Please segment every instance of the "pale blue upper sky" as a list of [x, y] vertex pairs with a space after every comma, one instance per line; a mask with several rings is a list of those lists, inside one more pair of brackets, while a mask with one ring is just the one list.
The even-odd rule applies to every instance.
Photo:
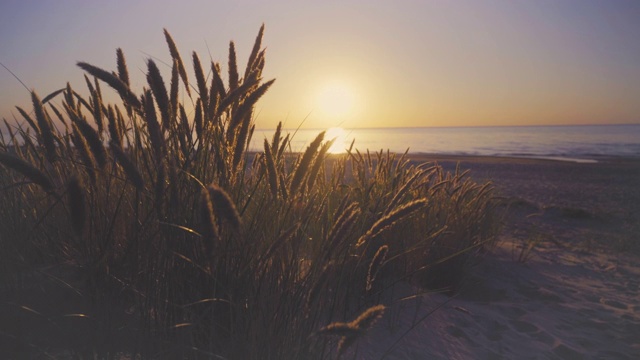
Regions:
[[[235, 40], [241, 65], [245, 62], [261, 23], [267, 25], [263, 45], [267, 47], [266, 77], [278, 80], [258, 105], [257, 127], [271, 128], [280, 120], [295, 128], [308, 116], [304, 127], [326, 128], [339, 125], [350, 127], [640, 123], [640, 1], [582, 0], [350, 1], [125, 1], [1, 0], [0, 5], [0, 61], [43, 96], [71, 82], [75, 88], [84, 89], [83, 73], [74, 63], [82, 60], [109, 70], [115, 69], [115, 48], [123, 47], [134, 81], [134, 91], [143, 88], [146, 54], [165, 60], [170, 59], [161, 29], [166, 27], [174, 37], [185, 60], [193, 50], [225, 65], [229, 40]], [[29, 93], [4, 69], [0, 67], [0, 116], [12, 121], [14, 104], [29, 107]]]

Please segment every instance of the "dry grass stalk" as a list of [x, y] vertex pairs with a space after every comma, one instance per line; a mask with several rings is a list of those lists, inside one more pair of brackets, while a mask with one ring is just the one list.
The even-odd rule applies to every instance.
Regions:
[[367, 275], [366, 287], [366, 291], [370, 291], [376, 278], [379, 271], [385, 260], [388, 253], [389, 249], [388, 245], [383, 245], [378, 249], [373, 258], [370, 264]]
[[122, 146], [122, 137], [123, 131], [120, 127], [120, 123], [117, 114], [114, 109], [110, 104], [107, 111], [108, 123], [108, 128], [110, 139], [114, 142], [120, 146]]
[[351, 230], [361, 212], [358, 202], [353, 202], [344, 209], [338, 218], [335, 222], [329, 233], [328, 237], [328, 241], [329, 251], [331, 251], [337, 247], [337, 244], [345, 239], [347, 235]]
[[49, 162], [54, 162], [57, 157], [57, 153], [51, 121], [44, 109], [41, 101], [35, 91], [32, 91], [31, 93], [35, 116], [40, 132], [45, 150], [45, 155]]
[[[238, 107], [233, 116], [233, 119], [243, 119], [252, 109], [255, 104], [266, 92], [269, 88], [275, 81], [275, 78], [263, 84], [254, 91], [250, 93], [242, 103]], [[230, 122], [229, 131], [235, 131], [234, 126], [237, 126], [237, 124], [231, 124]]]
[[9, 154], [5, 152], [0, 152], [0, 163], [20, 173], [30, 180], [34, 183], [38, 185], [48, 192], [53, 190], [53, 185], [49, 178], [40, 170], [25, 161], [24, 160]]
[[[199, 58], [196, 52], [193, 52], [192, 55], [194, 71], [198, 88], [200, 98], [202, 102], [203, 106], [203, 110], [207, 109], [209, 103], [207, 86], [202, 66]], [[209, 118], [206, 115], [205, 118]]]
[[23, 117], [35, 132], [38, 134], [40, 133], [40, 129], [27, 112], [22, 109], [21, 107], [17, 106], [16, 107], [16, 108], [18, 111]]
[[48, 103], [48, 102], [54, 98], [59, 94], [65, 91], [65, 88], [61, 88], [61, 89], [56, 90], [46, 96], [42, 99], [42, 103], [43, 105]]
[[170, 120], [170, 114], [171, 114], [168, 94], [162, 77], [157, 66], [153, 60], [149, 58], [148, 63], [147, 81], [152, 91], [162, 118], [162, 125], [165, 130], [171, 129]]
[[229, 76], [229, 90], [231, 91], [238, 87], [239, 81], [239, 77], [237, 65], [236, 53], [235, 49], [235, 45], [232, 40], [229, 44], [229, 57], [228, 64], [229, 70], [228, 68]]
[[220, 98], [224, 98], [227, 96], [227, 92], [225, 88], [224, 83], [221, 76], [221, 70], [219, 64], [211, 62], [211, 71], [213, 76], [212, 81], [212, 87], [216, 86], [215, 87], [215, 92]]
[[291, 181], [290, 185], [290, 189], [291, 195], [295, 193], [301, 184], [304, 178], [311, 163], [314, 158], [319, 147], [321, 143], [324, 138], [325, 133], [323, 130], [312, 142], [307, 148], [305, 152], [299, 162], [297, 166]]
[[118, 77], [125, 85], [130, 86], [129, 74], [128, 71], [124, 54], [122, 49], [121, 48], [117, 48], [116, 53], [117, 57], [117, 61]]
[[213, 184], [212, 184], [207, 187], [214, 211], [214, 212], [220, 219], [225, 220], [231, 225], [234, 230], [239, 231], [241, 226], [241, 218], [234, 203], [228, 193], [221, 188]]
[[350, 323], [363, 331], [370, 329], [377, 320], [383, 315], [386, 308], [384, 305], [377, 305], [369, 308], [359, 316], [355, 320]]
[[275, 163], [271, 149], [268, 142], [266, 138], [264, 140], [264, 147], [265, 153], [264, 160], [266, 165], [267, 175], [268, 180], [272, 195], [276, 199], [278, 192], [278, 175], [276, 169]]
[[79, 62], [76, 64], [85, 71], [106, 83], [119, 93], [123, 100], [129, 105], [136, 109], [141, 109], [141, 102], [130, 89], [128, 85], [123, 82], [120, 78], [113, 74], [87, 63]]
[[49, 106], [56, 116], [59, 121], [65, 126], [65, 133], [68, 133], [69, 131], [67, 122], [64, 118], [62, 114], [57, 108], [57, 107], [50, 103]]
[[281, 144], [280, 147], [277, 152], [276, 159], [281, 159], [286, 149], [290, 144], [290, 134], [287, 134]]
[[[91, 96], [94, 94], [95, 90], [94, 86], [89, 78], [85, 73], [84, 76], [83, 76], [88, 89]], [[94, 106], [90, 103], [91, 106], [88, 108], [90, 109]], [[91, 99], [90, 101], [92, 101]]]
[[[273, 135], [271, 145], [271, 149], [275, 149], [276, 153], [280, 145], [282, 126], [282, 122], [279, 122], [277, 126], [276, 130]], [[276, 155], [278, 154], [273, 154]]]
[[219, 233], [215, 218], [213, 206], [211, 199], [209, 189], [203, 189], [201, 195], [201, 207], [200, 211], [202, 226], [202, 238], [206, 253], [208, 256], [212, 256], [214, 248], [215, 242], [217, 242], [219, 238]]
[[144, 189], [144, 181], [142, 176], [133, 162], [129, 158], [122, 149], [119, 144], [112, 140], [110, 144], [110, 148], [117, 162], [121, 166], [129, 180], [133, 184], [136, 189], [140, 190], [140, 191]]
[[177, 62], [174, 58], [172, 66], [172, 70], [170, 86], [170, 92], [169, 96], [170, 100], [170, 118], [174, 121], [177, 117], [179, 102], [178, 95], [179, 97], [179, 67]]
[[[74, 110], [79, 113], [81, 113], [82, 109], [82, 105], [83, 106], [88, 109], [92, 109], [92, 105], [88, 102], [79, 94], [73, 90], [73, 100], [78, 102], [75, 105]], [[91, 83], [87, 81], [87, 85], [91, 88], [93, 88], [93, 85], [90, 85]], [[87, 78], [86, 76], [85, 74], [85, 78]]]
[[419, 199], [403, 205], [392, 211], [374, 223], [370, 229], [362, 236], [360, 238], [356, 244], [357, 248], [369, 240], [375, 237], [387, 228], [391, 226], [400, 220], [420, 209], [427, 205], [427, 199]]
[[384, 305], [377, 305], [367, 309], [354, 320], [348, 323], [338, 322], [332, 323], [327, 326], [322, 328], [317, 334], [331, 336], [329, 335], [341, 336], [337, 348], [337, 354], [338, 358], [343, 355], [350, 346], [361, 336], [366, 333], [383, 314], [386, 309]]
[[187, 75], [185, 67], [180, 55], [177, 49], [177, 47], [174, 41], [169, 33], [166, 29], [163, 29], [164, 35], [169, 48], [170, 53], [173, 59], [173, 60], [177, 62], [180, 76], [184, 82], [185, 88], [189, 97], [191, 97], [191, 95]]
[[317, 334], [319, 335], [334, 336], [346, 337], [357, 336], [361, 333], [361, 329], [351, 323], [338, 322], [334, 322], [320, 329]]
[[297, 232], [300, 227], [301, 223], [296, 223], [290, 227], [282, 233], [279, 236], [269, 247], [260, 258], [259, 262], [257, 263], [261, 263], [266, 260], [268, 261], [275, 252], [277, 250], [283, 245], [287, 243]]
[[76, 108], [74, 96], [74, 93], [69, 82], [67, 82], [66, 87], [66, 89], [64, 93], [65, 100], [66, 102], [70, 107], [75, 109]]
[[201, 99], [198, 99], [196, 103], [194, 119], [194, 122], [196, 133], [199, 139], [202, 139], [204, 130], [203, 112], [202, 103]]
[[283, 199], [286, 200], [288, 199], [289, 191], [287, 190], [286, 181], [284, 173], [280, 173], [279, 183], [280, 185], [280, 192]]
[[72, 120], [79, 130], [81, 135], [84, 137], [98, 165], [102, 168], [106, 165], [107, 159], [107, 154], [102, 142], [99, 137], [98, 133], [82, 118], [76, 114], [69, 108], [67, 108], [68, 112], [72, 119]]
[[164, 219], [166, 212], [165, 193], [167, 182], [167, 164], [165, 163], [165, 159], [162, 158], [156, 161], [156, 179], [154, 189], [154, 193], [155, 207], [157, 215], [159, 219]]
[[72, 133], [70, 137], [83, 162], [85, 166], [85, 169], [91, 180], [94, 185], [96, 182], [96, 176], [95, 172], [96, 162], [94, 157], [84, 136], [80, 132], [77, 125], [74, 123], [71, 124], [72, 129]]
[[150, 90], [146, 91], [144, 99], [144, 112], [150, 139], [154, 152], [156, 158], [156, 162], [160, 162], [164, 158], [165, 150], [165, 143], [164, 136], [157, 119], [155, 108], [153, 101], [153, 97]]
[[74, 177], [69, 181], [67, 190], [69, 209], [73, 228], [77, 236], [81, 237], [85, 224], [86, 220], [84, 187], [81, 181], [78, 177]]
[[261, 47], [262, 40], [264, 33], [264, 25], [263, 23], [261, 27], [260, 27], [258, 35], [256, 37], [252, 51], [250, 54], [245, 71], [245, 78], [247, 78], [249, 74], [253, 71], [254, 63], [257, 57]]
[[312, 168], [307, 179], [307, 187], [310, 191], [313, 187], [317, 178], [321, 168], [325, 165], [325, 157], [328, 151], [334, 143], [335, 139], [332, 139], [324, 144], [321, 148], [316, 157]]
[[263, 71], [266, 59], [265, 55], [266, 49], [263, 49], [259, 54], [255, 62], [254, 63], [254, 67], [253, 71], [257, 72], [259, 77], [260, 76], [261, 76]]
[[92, 93], [91, 101], [93, 106], [92, 111], [93, 116], [98, 129], [98, 134], [102, 140], [102, 136], [104, 129], [103, 117], [104, 117], [102, 96], [98, 80], [95, 77], [94, 80], [95, 89]]
[[[247, 97], [251, 90], [258, 84], [259, 80], [254, 72], [251, 77], [244, 79], [241, 85], [228, 92], [220, 102], [218, 106], [216, 115], [219, 116], [229, 109], [232, 104], [232, 108], [238, 108], [235, 106], [238, 102]], [[227, 133], [230, 134], [234, 131], [242, 119], [236, 117], [232, 117], [228, 126]]]
[[249, 130], [251, 125], [251, 116], [252, 116], [251, 112], [244, 115], [245, 117], [242, 122], [234, 138], [235, 139], [235, 143], [233, 155], [233, 169], [238, 169], [238, 168], [245, 153], [245, 147], [248, 142], [248, 136], [250, 132]]
[[346, 351], [358, 338], [358, 336], [351, 336], [349, 337], [342, 337], [338, 343], [337, 350], [337, 357], [340, 358]]
[[421, 177], [425, 172], [422, 170], [417, 170], [404, 184], [398, 191], [394, 196], [387, 207], [387, 211], [393, 210], [396, 206], [408, 191], [417, 179]]
[[210, 87], [209, 88], [209, 99], [208, 112], [210, 116], [214, 117], [218, 110], [218, 108], [220, 101], [220, 97], [218, 93], [217, 87], [215, 83], [215, 76], [213, 76]]

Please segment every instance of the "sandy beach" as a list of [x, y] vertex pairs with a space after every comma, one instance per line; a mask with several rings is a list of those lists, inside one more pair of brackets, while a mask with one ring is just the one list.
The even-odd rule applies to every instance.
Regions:
[[[504, 226], [499, 245], [478, 263], [457, 294], [452, 296], [436, 293], [392, 301], [384, 317], [369, 334], [349, 350], [348, 355], [361, 359], [640, 359], [640, 241], [639, 237], [640, 211], [640, 158], [600, 158], [596, 164], [513, 158], [413, 155], [410, 160], [417, 162], [435, 161], [452, 171], [459, 162], [461, 170], [470, 169], [470, 177], [479, 182], [492, 181], [503, 205], [498, 209], [504, 213]], [[79, 314], [91, 311], [75, 293], [54, 281], [65, 274], [59, 274], [40, 283], [41, 289], [30, 287], [21, 290], [0, 293], [0, 317], [1, 347], [10, 352], [3, 355], [38, 353], [50, 346], [65, 344], [72, 347], [90, 343], [97, 330], [81, 317], [62, 318], [74, 329], [83, 329], [81, 338], [61, 331], [50, 319], [61, 319], [61, 314]], [[125, 332], [101, 345], [117, 347], [137, 337], [136, 326], [129, 323]], [[42, 348], [30, 349], [19, 341], [28, 337]], [[521, 250], [529, 244], [535, 245], [530, 252]], [[49, 289], [46, 298], [42, 298], [43, 289]]]
[[[498, 193], [510, 205], [505, 208], [505, 223], [500, 244], [479, 263], [456, 295], [428, 294], [419, 298], [395, 301], [389, 316], [368, 341], [363, 341], [359, 349], [361, 359], [592, 359], [640, 359], [640, 259], [639, 255], [640, 191], [636, 183], [640, 177], [640, 159], [602, 158], [596, 163], [584, 163], [512, 158], [429, 156], [413, 156], [414, 161], [435, 161], [452, 170], [458, 162], [461, 169], [471, 169], [470, 177], [479, 181], [492, 180]], [[522, 259], [520, 248], [533, 239], [536, 246]], [[381, 343], [373, 340], [386, 337], [387, 341]]]

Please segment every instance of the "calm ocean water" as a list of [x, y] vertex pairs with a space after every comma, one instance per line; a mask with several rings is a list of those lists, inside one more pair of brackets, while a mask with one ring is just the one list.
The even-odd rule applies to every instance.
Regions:
[[[509, 156], [545, 158], [552, 158], [560, 160], [588, 161], [601, 156], [625, 156], [640, 157], [640, 125], [599, 125], [595, 126], [537, 126], [515, 127], [468, 127], [434, 128], [390, 128], [329, 130], [325, 139], [337, 138], [331, 152], [343, 152], [355, 138], [355, 147], [361, 151], [387, 149], [393, 152], [403, 152], [408, 149], [410, 153], [432, 153], [464, 155]], [[305, 129], [296, 131], [292, 144], [293, 151], [304, 151], [305, 147], [320, 133], [320, 129], [314, 130]], [[274, 130], [256, 130], [251, 143], [252, 150], [261, 150], [264, 137], [271, 139]], [[296, 130], [287, 130], [292, 134]]]

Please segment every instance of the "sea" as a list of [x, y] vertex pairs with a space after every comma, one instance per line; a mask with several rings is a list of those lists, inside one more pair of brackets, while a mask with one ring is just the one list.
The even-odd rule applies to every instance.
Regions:
[[[282, 130], [292, 136], [291, 151], [304, 151], [308, 144], [316, 138], [321, 131], [326, 131], [325, 140], [335, 139], [330, 152], [335, 153], [345, 152], [353, 141], [353, 147], [361, 152], [388, 151], [399, 153], [431, 154], [493, 156], [535, 158], [579, 162], [593, 162], [603, 157], [640, 157], [640, 125], [592, 125], [570, 126], [510, 126], [488, 127], [418, 127], [412, 128], [298, 129]], [[249, 150], [262, 151], [264, 138], [271, 140], [275, 130], [263, 130], [255, 130]]]

